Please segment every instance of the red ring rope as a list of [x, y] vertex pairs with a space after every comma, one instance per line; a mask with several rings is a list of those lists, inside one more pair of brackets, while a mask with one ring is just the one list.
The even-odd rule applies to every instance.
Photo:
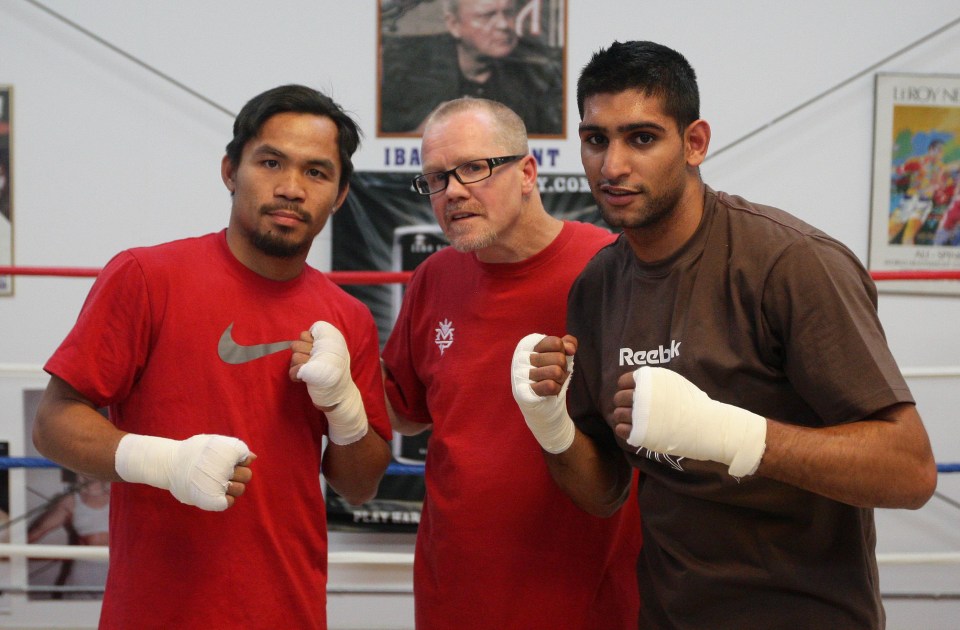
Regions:
[[[326, 274], [335, 283], [343, 285], [358, 285], [404, 283], [408, 281], [412, 273], [408, 271], [398, 272], [366, 271], [333, 271]], [[40, 267], [0, 266], [0, 275], [54, 276], [67, 277], [95, 277], [100, 273], [100, 268]], [[873, 280], [960, 280], [960, 270], [876, 271], [869, 272]]]
[[[361, 285], [403, 283], [408, 282], [412, 272], [408, 271], [398, 272], [364, 271], [335, 271], [325, 273], [335, 284], [346, 285]], [[95, 277], [101, 272], [99, 268], [40, 267], [0, 266], [0, 276], [6, 275], [77, 277]]]
[[[408, 282], [412, 272], [408, 271], [396, 272], [370, 271], [332, 271], [325, 274], [334, 282], [341, 285], [361, 285], [403, 283]], [[100, 268], [40, 267], [0, 266], [0, 276], [5, 275], [78, 277], [95, 277], [100, 273]], [[874, 270], [869, 272], [872, 278], [877, 281], [894, 280], [960, 280], [960, 270], [931, 270], [885, 271]]]

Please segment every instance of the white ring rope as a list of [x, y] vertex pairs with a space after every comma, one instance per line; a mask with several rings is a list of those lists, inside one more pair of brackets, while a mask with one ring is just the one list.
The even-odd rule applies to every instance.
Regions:
[[[109, 556], [108, 548], [103, 546], [19, 544], [0, 544], [0, 558], [20, 557], [87, 560], [106, 562]], [[328, 553], [328, 563], [336, 565], [379, 565], [412, 566], [414, 553], [390, 552], [333, 551]], [[960, 564], [960, 552], [919, 552], [915, 553], [878, 553], [876, 557], [879, 565], [919, 565], [942, 564]]]
[[[107, 546], [17, 544], [5, 543], [0, 545], [0, 559], [18, 557], [57, 559], [86, 560], [100, 562], [108, 562], [109, 552]], [[341, 551], [343, 552], [328, 552], [328, 563], [339, 565], [387, 565], [412, 566], [414, 553]]]

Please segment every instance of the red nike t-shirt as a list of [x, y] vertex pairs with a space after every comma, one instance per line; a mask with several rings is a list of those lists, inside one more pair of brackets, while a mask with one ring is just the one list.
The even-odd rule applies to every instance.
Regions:
[[140, 484], [116, 483], [110, 495], [110, 568], [101, 621], [101, 628], [195, 628], [230, 627], [324, 628], [327, 543], [325, 510], [319, 477], [326, 418], [313, 406], [304, 385], [288, 379], [290, 351], [282, 347], [318, 320], [327, 320], [342, 331], [352, 356], [351, 368], [373, 430], [390, 440], [379, 371], [377, 330], [368, 309], [309, 266], [298, 278], [284, 283], [265, 279], [240, 264], [228, 250], [224, 232], [123, 252], [110, 261], [93, 286], [75, 326], [45, 367], [99, 406], [109, 406], [111, 420], [123, 431], [180, 439], [204, 432], [242, 438], [256, 455], [253, 480], [243, 498], [225, 512], [208, 512], [179, 503], [169, 492]]

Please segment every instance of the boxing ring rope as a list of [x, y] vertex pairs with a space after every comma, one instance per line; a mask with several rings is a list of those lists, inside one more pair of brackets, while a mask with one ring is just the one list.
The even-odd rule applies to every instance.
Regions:
[[[16, 558], [21, 557], [41, 559], [108, 561], [109, 549], [103, 546], [55, 545], [0, 543], [0, 558]], [[330, 551], [327, 556], [330, 565], [351, 565], [412, 567], [413, 553], [391, 552]], [[332, 271], [325, 274], [338, 285], [402, 284], [409, 281], [412, 272], [354, 271]], [[960, 552], [933, 552], [929, 553], [881, 553], [876, 556], [879, 565], [931, 565], [960, 564]], [[100, 268], [8, 266], [0, 266], [0, 275], [17, 276], [74, 277], [97, 277]], [[960, 280], [960, 271], [944, 270], [913, 270], [909, 271], [869, 271], [875, 281], [915, 280], [936, 281]], [[12, 468], [59, 467], [54, 463], [43, 458], [0, 457], [0, 470]], [[902, 370], [905, 377], [960, 377], [960, 368], [914, 368]], [[395, 594], [410, 594], [409, 588], [389, 589], [351, 586], [347, 588], [330, 587], [330, 593]], [[422, 475], [423, 466], [394, 463], [388, 467], [387, 474], [398, 475]], [[15, 593], [42, 590], [64, 591], [63, 587], [10, 586], [0, 584], [0, 591]], [[958, 599], [960, 594], [883, 594], [891, 598], [911, 598]], [[960, 472], [960, 463], [939, 463], [936, 468], [940, 474]], [[33, 366], [0, 366], [0, 371], [37, 372]], [[960, 505], [937, 493], [940, 497], [955, 507]], [[81, 588], [86, 592], [102, 592], [97, 588]], [[8, 525], [0, 524], [0, 531], [16, 522], [12, 520]]]
[[[413, 272], [408, 271], [392, 272], [372, 271], [331, 271], [324, 274], [338, 285], [365, 285], [407, 283]], [[0, 275], [23, 276], [72, 277], [95, 277], [100, 273], [100, 268], [53, 267], [12, 266], [0, 266]], [[960, 280], [960, 272], [955, 278]]]
[[[406, 283], [412, 275], [411, 271], [390, 272], [376, 271], [330, 271], [325, 274], [335, 283], [341, 285], [361, 285]], [[19, 276], [78, 277], [95, 277], [100, 273], [100, 268], [15, 266], [0, 266], [0, 275]], [[960, 270], [874, 270], [869, 272], [874, 281], [899, 280], [923, 280], [927, 281], [944, 280], [960, 280]]]

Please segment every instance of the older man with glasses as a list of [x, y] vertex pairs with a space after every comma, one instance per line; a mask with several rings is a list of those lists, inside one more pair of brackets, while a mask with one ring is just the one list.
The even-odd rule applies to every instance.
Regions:
[[639, 516], [635, 505], [606, 520], [578, 509], [552, 482], [541, 451], [566, 447], [567, 435], [532, 436], [514, 402], [507, 376], [515, 343], [533, 328], [546, 334], [564, 334], [567, 290], [587, 261], [614, 236], [594, 225], [562, 221], [545, 212], [537, 186], [537, 162], [528, 152], [526, 128], [517, 114], [499, 102], [467, 97], [442, 104], [428, 118], [422, 141], [423, 174], [413, 179], [414, 188], [429, 199], [438, 222], [452, 246], [437, 252], [418, 267], [407, 289], [397, 323], [383, 351], [385, 382], [393, 426], [408, 436], [432, 427], [426, 461], [426, 495], [417, 538], [414, 569], [416, 619], [418, 628], [527, 628], [614, 629], [635, 627], [639, 608], [634, 565], [639, 546]]

